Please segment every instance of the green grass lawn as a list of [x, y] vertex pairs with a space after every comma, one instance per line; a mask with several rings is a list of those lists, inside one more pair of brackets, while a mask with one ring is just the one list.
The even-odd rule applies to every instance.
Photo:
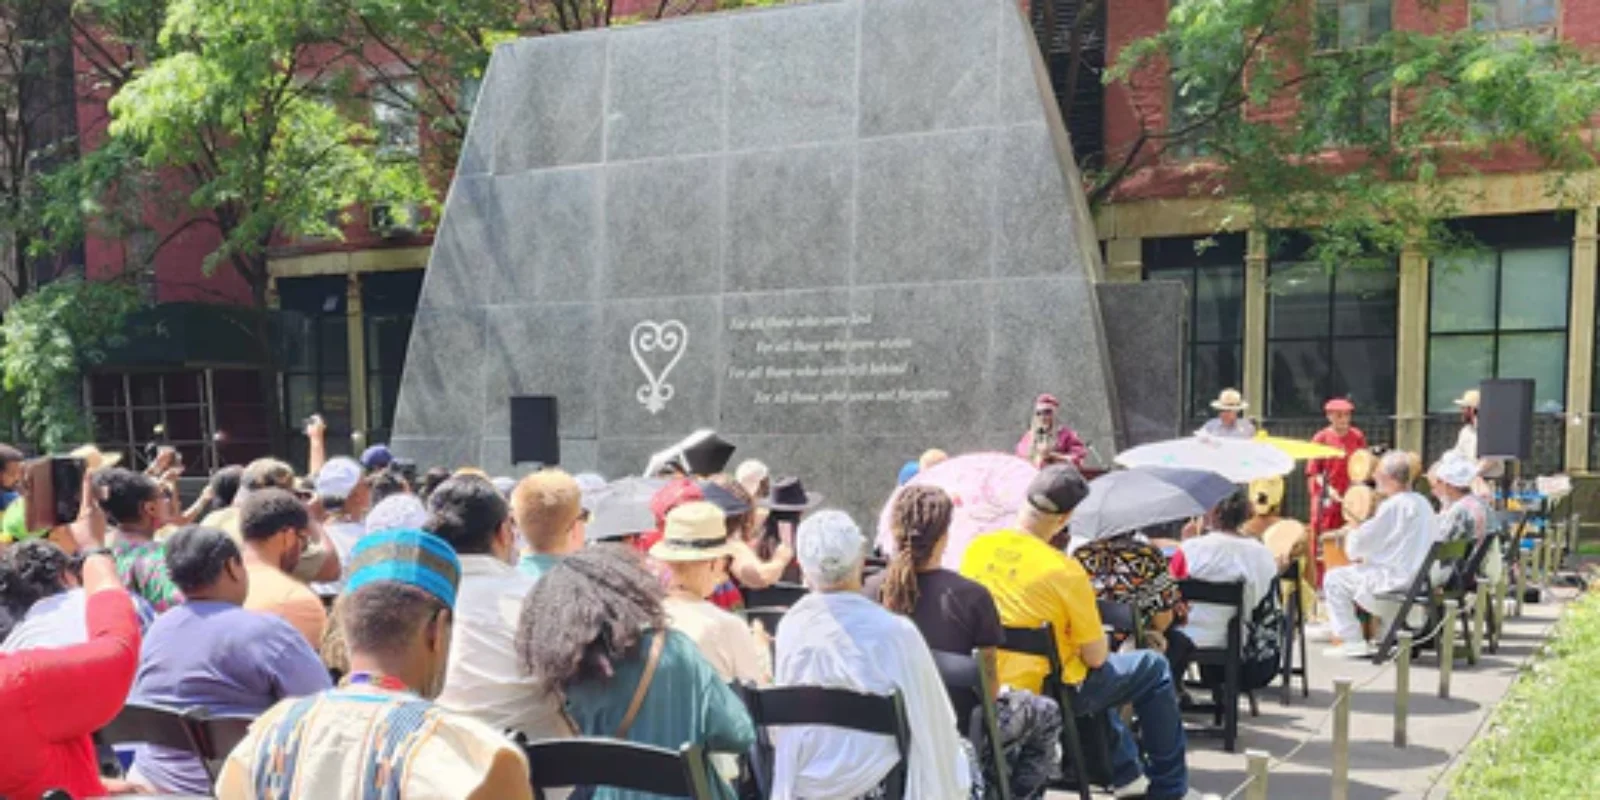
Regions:
[[1453, 782], [1451, 796], [1465, 800], [1486, 800], [1492, 798], [1600, 798], [1600, 594], [1589, 594], [1572, 604], [1560, 623], [1547, 654], [1532, 664], [1497, 710], [1489, 728], [1471, 747]]

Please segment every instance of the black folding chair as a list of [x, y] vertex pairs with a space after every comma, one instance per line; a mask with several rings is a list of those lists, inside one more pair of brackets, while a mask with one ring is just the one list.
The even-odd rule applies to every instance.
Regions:
[[[1452, 541], [1433, 543], [1427, 556], [1405, 590], [1376, 593], [1376, 598], [1394, 607], [1386, 633], [1372, 659], [1374, 664], [1382, 664], [1397, 646], [1400, 630], [1410, 630], [1415, 634], [1414, 647], [1421, 647], [1435, 642], [1437, 636], [1453, 636], [1455, 632], [1442, 630], [1445, 600], [1461, 600], [1468, 594], [1464, 580], [1459, 579], [1460, 570], [1466, 561], [1473, 542], [1466, 538]], [[1425, 611], [1423, 626], [1414, 629], [1409, 623], [1410, 612], [1420, 603]], [[1459, 618], [1464, 638], [1470, 636], [1471, 614], [1461, 614]], [[1435, 581], [1435, 567], [1448, 574], [1443, 581]], [[1389, 609], [1367, 609], [1376, 612]]]
[[[1075, 690], [1061, 678], [1062, 661], [1057, 647], [1052, 625], [1046, 623], [1036, 628], [1004, 627], [1005, 641], [1001, 648], [1005, 651], [1042, 658], [1047, 661], [1048, 670], [1041, 693], [1058, 701], [1063, 721], [1061, 740], [1064, 760], [1071, 763], [1062, 764], [1064, 777], [1070, 772], [1080, 800], [1090, 800], [1091, 784], [1111, 788], [1110, 736], [1109, 719], [1104, 715], [1115, 712], [1109, 710], [1101, 714], [1081, 716], [1075, 711]], [[1096, 759], [1093, 763], [1085, 757], [1085, 732], [1095, 746]], [[1087, 732], [1079, 727], [1088, 724]]]
[[193, 711], [157, 705], [129, 702], [110, 722], [95, 733], [94, 738], [98, 743], [108, 746], [116, 745], [143, 744], [158, 746], [189, 753], [201, 758], [210, 779], [214, 783], [217, 776], [211, 765], [204, 760], [193, 723]]
[[1136, 604], [1097, 598], [1097, 606], [1102, 625], [1108, 635], [1108, 644], [1114, 651], [1123, 640], [1131, 639], [1134, 643], [1135, 648], [1144, 648], [1144, 622]]
[[202, 759], [213, 776], [219, 775], [222, 767], [229, 755], [248, 734], [250, 726], [254, 721], [254, 717], [197, 715], [191, 720]]
[[[1309, 665], [1303, 590], [1304, 585], [1301, 579], [1300, 560], [1296, 558], [1291, 560], [1279, 577], [1279, 587], [1287, 587], [1287, 607], [1283, 616], [1284, 622], [1281, 705], [1287, 706], [1291, 703], [1293, 677], [1299, 676], [1303, 697], [1309, 697]], [[1299, 666], [1295, 666], [1295, 652], [1297, 643], [1299, 652]]]
[[900, 759], [887, 776], [887, 798], [907, 798], [910, 731], [903, 698], [899, 692], [887, 695], [867, 694], [839, 688], [812, 686], [796, 686], [761, 688], [745, 685], [742, 695], [757, 731], [757, 743], [750, 763], [762, 796], [770, 796], [772, 792], [774, 750], [767, 728], [811, 725], [826, 726], [892, 737], [895, 741]]
[[996, 785], [996, 795], [1002, 800], [1012, 800], [1008, 769], [995, 701], [997, 681], [978, 649], [969, 654], [931, 651], [955, 713], [958, 728], [979, 754], [990, 761]]
[[596, 737], [579, 737], [519, 743], [529, 763], [530, 781], [535, 798], [544, 799], [546, 790], [585, 786], [602, 786], [694, 800], [716, 800], [717, 795], [708, 758], [701, 745], [685, 744], [678, 751], [620, 740]]
[[765, 588], [746, 588], [741, 591], [746, 609], [765, 608], [777, 608], [786, 609], [792, 606], [807, 594], [808, 590], [803, 585], [779, 581]]
[[1212, 712], [1214, 727], [1198, 729], [1190, 732], [1197, 735], [1221, 735], [1226, 752], [1236, 752], [1242, 659], [1244, 607], [1244, 586], [1242, 582], [1216, 583], [1189, 579], [1178, 582], [1184, 601], [1190, 605], [1212, 605], [1224, 607], [1232, 612], [1227, 624], [1225, 644], [1221, 647], [1194, 647], [1191, 663], [1202, 668], [1209, 667], [1222, 669], [1222, 679], [1215, 689], [1216, 700], [1197, 704], [1195, 710]]

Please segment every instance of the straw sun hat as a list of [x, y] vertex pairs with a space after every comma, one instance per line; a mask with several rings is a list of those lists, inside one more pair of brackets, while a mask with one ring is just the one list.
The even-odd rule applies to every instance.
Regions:
[[702, 501], [694, 501], [678, 506], [667, 515], [661, 540], [650, 549], [649, 556], [659, 562], [684, 562], [713, 560], [732, 553], [726, 530], [724, 513], [713, 503]]

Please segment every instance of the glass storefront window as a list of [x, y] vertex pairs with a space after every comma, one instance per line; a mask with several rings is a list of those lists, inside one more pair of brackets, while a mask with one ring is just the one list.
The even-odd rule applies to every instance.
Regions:
[[1394, 406], [1395, 333], [1398, 284], [1394, 265], [1341, 267], [1331, 271], [1321, 264], [1287, 260], [1271, 264], [1268, 299], [1267, 372], [1267, 416], [1278, 419], [1320, 418], [1323, 403], [1332, 396], [1350, 397], [1363, 413], [1391, 413]]

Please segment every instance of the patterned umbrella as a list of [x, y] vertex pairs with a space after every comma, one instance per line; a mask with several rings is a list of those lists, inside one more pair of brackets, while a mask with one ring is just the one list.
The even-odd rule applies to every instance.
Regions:
[[[941, 563], [948, 569], [957, 569], [968, 545], [980, 535], [1012, 526], [1026, 495], [1027, 487], [1038, 471], [1030, 463], [1009, 453], [977, 453], [954, 457], [916, 475], [906, 486], [926, 485], [939, 487], [951, 496], [954, 508], [948, 543]], [[895, 550], [891, 516], [894, 501], [905, 487], [901, 487], [892, 494], [881, 512], [876, 543], [883, 553], [892, 554]]]
[[1191, 469], [1214, 472], [1236, 483], [1247, 483], [1258, 478], [1288, 474], [1294, 467], [1294, 458], [1275, 447], [1255, 441], [1222, 438], [1202, 435], [1147, 444], [1119, 453], [1114, 460], [1124, 467], [1161, 467]]

